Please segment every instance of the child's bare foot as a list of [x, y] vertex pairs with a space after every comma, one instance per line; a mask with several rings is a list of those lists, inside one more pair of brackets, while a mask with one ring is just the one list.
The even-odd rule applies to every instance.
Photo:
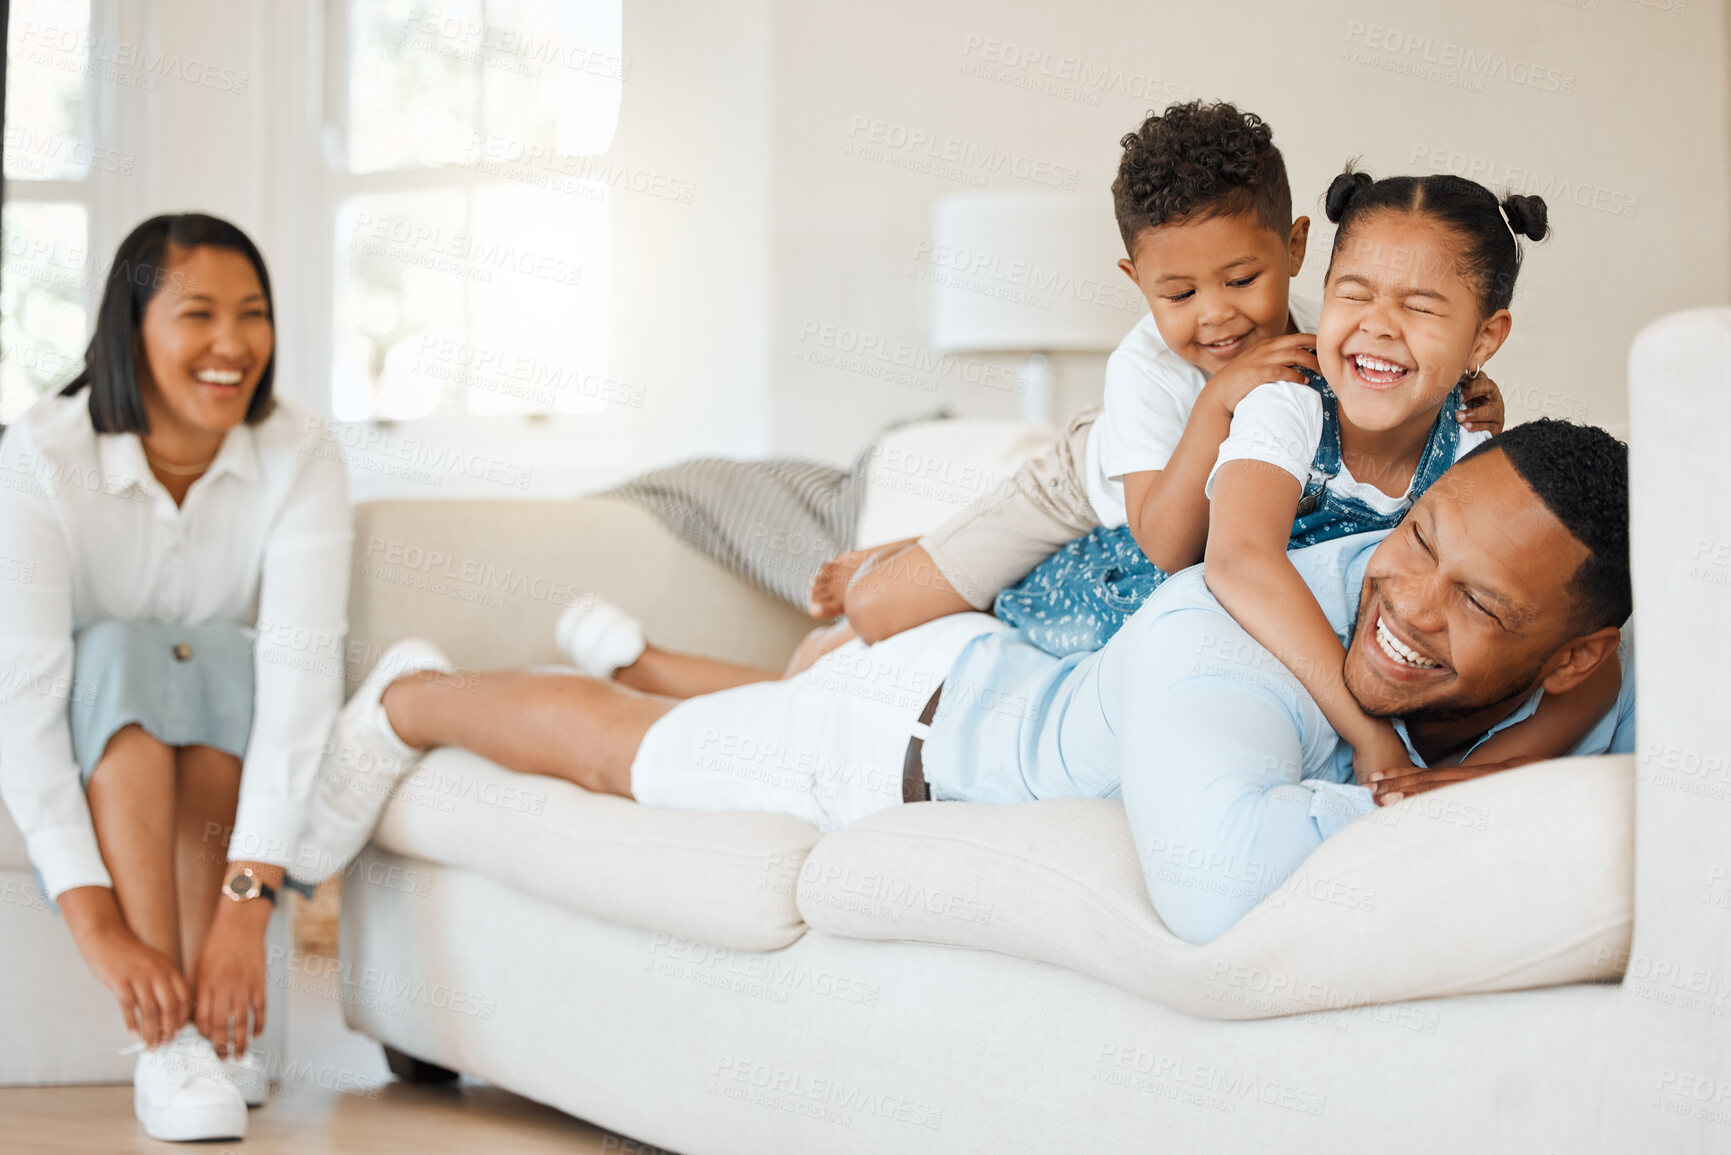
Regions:
[[861, 549], [844, 553], [823, 563], [812, 582], [808, 597], [807, 613], [815, 619], [831, 619], [842, 615], [846, 591], [856, 572], [873, 550]]
[[827, 620], [843, 616], [846, 593], [862, 567], [879, 563], [907, 550], [918, 540], [910, 538], [877, 546], [852, 550], [825, 561], [813, 579], [809, 593], [807, 611], [809, 615], [820, 620]]

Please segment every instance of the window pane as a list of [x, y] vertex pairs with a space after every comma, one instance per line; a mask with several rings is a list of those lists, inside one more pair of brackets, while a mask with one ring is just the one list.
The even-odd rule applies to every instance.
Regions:
[[90, 14], [89, 0], [12, 0], [8, 29], [4, 156], [4, 176], [16, 180], [75, 180], [84, 178], [91, 164], [92, 145], [88, 129], [85, 94], [88, 86]]
[[338, 420], [403, 419], [425, 416], [441, 408], [451, 391], [437, 375], [414, 370], [425, 341], [431, 349], [441, 342], [459, 340], [466, 330], [466, 263], [461, 253], [466, 210], [464, 194], [459, 189], [360, 196], [345, 200], [338, 209], [334, 332], [333, 411]]
[[584, 195], [503, 184], [466, 193], [460, 189], [351, 197], [338, 208], [332, 411], [339, 420], [409, 419], [437, 414], [495, 414], [596, 411], [607, 405], [607, 201], [601, 186], [583, 186]]
[[525, 161], [558, 164], [559, 154], [590, 155], [607, 151], [614, 135], [626, 66], [620, 55], [620, 0], [452, 0], [439, 8], [415, 0], [350, 0], [349, 89], [349, 168], [356, 173], [463, 163], [487, 171]]
[[593, 197], [507, 185], [475, 193], [475, 261], [491, 275], [471, 281], [471, 344], [494, 355], [468, 376], [466, 409], [477, 414], [598, 411], [606, 406], [608, 307], [607, 197], [601, 186], [587, 186]]
[[0, 279], [0, 423], [11, 423], [43, 393], [65, 384], [79, 369], [88, 339], [87, 320], [96, 305], [85, 286], [100, 282], [91, 276], [87, 248], [88, 225], [86, 208], [77, 204], [7, 203], [0, 213], [0, 245], [5, 255]]
[[435, 8], [416, 0], [350, 0], [348, 83], [348, 135], [350, 171], [359, 172], [459, 163], [467, 156], [479, 118], [479, 58], [474, 42], [481, 35], [481, 0], [451, 0]]

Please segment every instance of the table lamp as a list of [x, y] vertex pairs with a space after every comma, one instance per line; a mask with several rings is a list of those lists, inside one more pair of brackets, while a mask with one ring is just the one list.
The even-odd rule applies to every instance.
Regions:
[[1115, 266], [1123, 251], [1107, 196], [1090, 194], [992, 191], [949, 196], [934, 202], [931, 253], [931, 345], [938, 353], [1019, 353], [1028, 355], [1018, 375], [1023, 420], [1055, 424], [1056, 369], [1053, 353], [1109, 353], [1147, 310], [1136, 287]]

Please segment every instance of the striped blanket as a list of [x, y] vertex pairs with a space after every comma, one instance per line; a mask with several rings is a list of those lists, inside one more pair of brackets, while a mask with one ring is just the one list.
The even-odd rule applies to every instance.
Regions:
[[696, 459], [641, 475], [605, 495], [629, 499], [645, 507], [674, 534], [760, 588], [798, 608], [806, 607], [809, 584], [823, 562], [850, 548], [864, 490], [866, 455], [850, 471], [793, 459], [747, 462], [713, 458]]

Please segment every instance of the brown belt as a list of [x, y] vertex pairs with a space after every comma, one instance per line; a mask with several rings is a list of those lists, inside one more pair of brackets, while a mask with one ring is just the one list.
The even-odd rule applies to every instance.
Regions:
[[[902, 801], [908, 803], [930, 800], [930, 789], [923, 772], [922, 750], [924, 743], [924, 737], [917, 735], [910, 738], [904, 759], [904, 769], [902, 789]], [[929, 726], [934, 719], [939, 705], [942, 689], [941, 684], [931, 697], [918, 718], [918, 722], [922, 727]]]

